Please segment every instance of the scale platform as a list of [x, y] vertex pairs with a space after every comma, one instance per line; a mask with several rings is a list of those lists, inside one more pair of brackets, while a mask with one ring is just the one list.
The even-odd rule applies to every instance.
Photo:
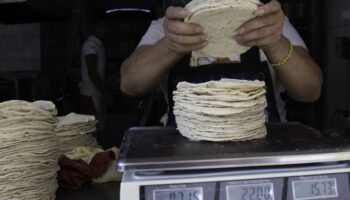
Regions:
[[121, 186], [121, 200], [298, 200], [317, 199], [350, 200], [349, 174], [350, 170], [350, 139], [337, 136], [326, 137], [316, 130], [298, 123], [267, 124], [268, 135], [266, 139], [243, 142], [228, 142], [222, 143], [191, 141], [184, 137], [174, 128], [155, 127], [143, 128], [133, 128], [127, 131], [121, 148], [121, 152], [118, 161], [118, 170], [125, 172]]

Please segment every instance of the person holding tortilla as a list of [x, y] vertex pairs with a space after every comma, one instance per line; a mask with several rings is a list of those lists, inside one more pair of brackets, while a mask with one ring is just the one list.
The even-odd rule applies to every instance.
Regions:
[[285, 92], [296, 101], [309, 102], [317, 100], [320, 96], [323, 77], [319, 67], [310, 56], [304, 42], [285, 16], [278, 1], [273, 0], [268, 3], [258, 7], [255, 12], [255, 17], [240, 25], [233, 35], [231, 39], [241, 46], [252, 47], [247, 52], [240, 55], [234, 55], [224, 58], [216, 58], [196, 59], [195, 65], [203, 65], [199, 67], [190, 67], [191, 52], [200, 50], [208, 46], [208, 36], [202, 26], [196, 23], [188, 23], [184, 21], [190, 13], [186, 8], [169, 6], [164, 17], [152, 22], [147, 32], [134, 52], [122, 65], [121, 70], [122, 79], [121, 88], [124, 93], [133, 96], [141, 96], [149, 93], [157, 88], [163, 82], [167, 83], [167, 89], [169, 105], [168, 125], [175, 125], [174, 122], [172, 93], [176, 88], [177, 83], [184, 81], [197, 83], [224, 78], [255, 80], [264, 80], [267, 87], [267, 96], [268, 105], [267, 110], [268, 114], [267, 121], [272, 122], [286, 121], [285, 103], [282, 99], [280, 93]]

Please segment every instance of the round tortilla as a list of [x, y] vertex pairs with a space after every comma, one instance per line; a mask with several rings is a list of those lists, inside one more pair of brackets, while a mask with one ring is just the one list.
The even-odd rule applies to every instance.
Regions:
[[229, 57], [235, 54], [241, 54], [247, 51], [250, 47], [239, 45], [234, 38], [236, 34], [237, 29], [244, 23], [255, 17], [255, 12], [261, 4], [256, 1], [234, 0], [219, 1], [215, 0], [198, 1], [194, 0], [186, 7], [190, 12], [189, 16], [185, 20], [185, 22], [198, 24], [202, 26], [206, 35], [208, 36], [208, 45], [200, 50], [196, 51], [200, 55], [219, 58], [222, 57]]
[[267, 108], [265, 83], [260, 81], [249, 81], [229, 79], [223, 79], [219, 81], [211, 81], [204, 83], [194, 83], [182, 82], [178, 84], [177, 90], [173, 92], [174, 108], [175, 119], [180, 133], [184, 136], [194, 140], [203, 140], [216, 142], [250, 140], [265, 137], [266, 133], [265, 120], [266, 122], [265, 108]]
[[53, 103], [45, 101], [41, 101], [34, 103], [24, 101], [15, 100], [0, 103], [0, 152], [1, 156], [0, 161], [0, 199], [55, 199], [55, 194], [58, 187], [56, 179], [57, 172], [59, 168], [57, 160], [59, 156], [60, 152], [58, 141], [54, 131], [56, 121], [55, 117], [57, 111]]
[[65, 116], [59, 117], [58, 116], [58, 120], [56, 124], [55, 132], [59, 140], [62, 153], [66, 153], [80, 146], [99, 147], [93, 134], [96, 130], [96, 126], [97, 122], [95, 117], [91, 115], [86, 115], [71, 113]]
[[235, 89], [239, 90], [246, 89], [254, 90], [264, 88], [265, 86], [265, 82], [257, 80], [251, 81], [247, 80], [229, 79], [224, 78], [218, 81], [210, 81], [202, 83], [196, 83], [182, 82], [178, 83], [177, 88], [177, 89], [186, 88], [205, 88], [224, 89]]

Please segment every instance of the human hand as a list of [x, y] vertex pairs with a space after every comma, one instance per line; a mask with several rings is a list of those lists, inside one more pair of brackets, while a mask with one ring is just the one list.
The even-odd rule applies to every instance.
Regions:
[[186, 9], [179, 7], [171, 7], [166, 10], [166, 14], [163, 26], [164, 27], [166, 44], [169, 50], [179, 54], [186, 54], [192, 51], [200, 49], [207, 45], [206, 36], [203, 32], [203, 28], [199, 25], [191, 23], [185, 23], [184, 20], [189, 13]]
[[257, 46], [265, 51], [274, 51], [278, 43], [282, 37], [283, 26], [284, 20], [284, 14], [281, 8], [280, 3], [276, 0], [272, 0], [271, 2], [260, 7], [258, 9], [256, 12], [257, 17], [245, 23], [237, 30], [237, 34], [235, 38], [238, 43], [244, 46]]

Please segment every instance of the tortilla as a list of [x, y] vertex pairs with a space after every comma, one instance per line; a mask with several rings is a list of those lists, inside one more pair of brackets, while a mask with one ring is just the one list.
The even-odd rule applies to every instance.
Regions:
[[56, 125], [55, 132], [59, 140], [62, 153], [66, 153], [76, 148], [81, 146], [94, 147], [99, 147], [93, 134], [96, 130], [97, 121], [95, 117], [91, 115], [84, 115], [73, 113], [71, 113], [65, 116], [59, 117]]
[[186, 17], [185, 22], [198, 24], [202, 26], [206, 35], [208, 36], [208, 44], [209, 45], [195, 52], [201, 55], [218, 58], [221, 57], [229, 57], [235, 54], [241, 54], [247, 51], [250, 47], [239, 45], [234, 39], [237, 29], [244, 23], [255, 17], [255, 12], [261, 4], [260, 2], [253, 0], [226, 0], [222, 1], [216, 0], [192, 0], [185, 8], [191, 13]]
[[52, 115], [56, 116], [58, 112], [55, 105], [52, 102], [48, 101], [38, 100], [40, 101], [36, 101], [32, 103], [35, 107], [38, 107], [48, 111], [52, 113]]
[[174, 108], [173, 107], [176, 122], [179, 130], [182, 135], [193, 140], [197, 140], [218, 141], [222, 142], [227, 141], [235, 141], [248, 140], [266, 137], [266, 132], [265, 121], [266, 123], [265, 108], [267, 107], [266, 96], [265, 83], [261, 81], [246, 81], [230, 79], [221, 79], [223, 80], [194, 84], [196, 83], [180, 82], [177, 87], [177, 90], [173, 92]]
[[260, 89], [266, 86], [264, 81], [255, 80], [253, 81], [246, 80], [232, 79], [228, 79], [224, 78], [217, 81], [210, 81], [202, 83], [196, 83], [182, 82], [178, 83], [177, 88], [177, 89], [186, 88], [207, 88], [226, 89], [249, 89], [253, 90]]
[[79, 124], [87, 124], [92, 123], [96, 124], [97, 123], [95, 117], [92, 115], [85, 115], [73, 113], [71, 113], [66, 116], [62, 117], [58, 117], [58, 120], [57, 127], [66, 126], [74, 125]]
[[231, 95], [222, 94], [216, 95], [201, 95], [189, 93], [182, 93], [174, 92], [174, 96], [183, 97], [181, 98], [186, 98], [194, 100], [198, 100], [203, 101], [201, 100], [214, 101], [233, 102], [240, 102], [253, 100], [265, 95], [266, 91], [265, 90], [261, 90], [260, 93], [258, 93], [252, 96], [244, 97], [245, 96]]
[[0, 139], [1, 143], [0, 148], [0, 199], [55, 199], [55, 194], [58, 187], [56, 179], [56, 175], [59, 168], [57, 160], [60, 153], [58, 141], [54, 131], [56, 121], [55, 118], [57, 111], [53, 103], [42, 101], [34, 103], [24, 101], [15, 100], [0, 103]]

